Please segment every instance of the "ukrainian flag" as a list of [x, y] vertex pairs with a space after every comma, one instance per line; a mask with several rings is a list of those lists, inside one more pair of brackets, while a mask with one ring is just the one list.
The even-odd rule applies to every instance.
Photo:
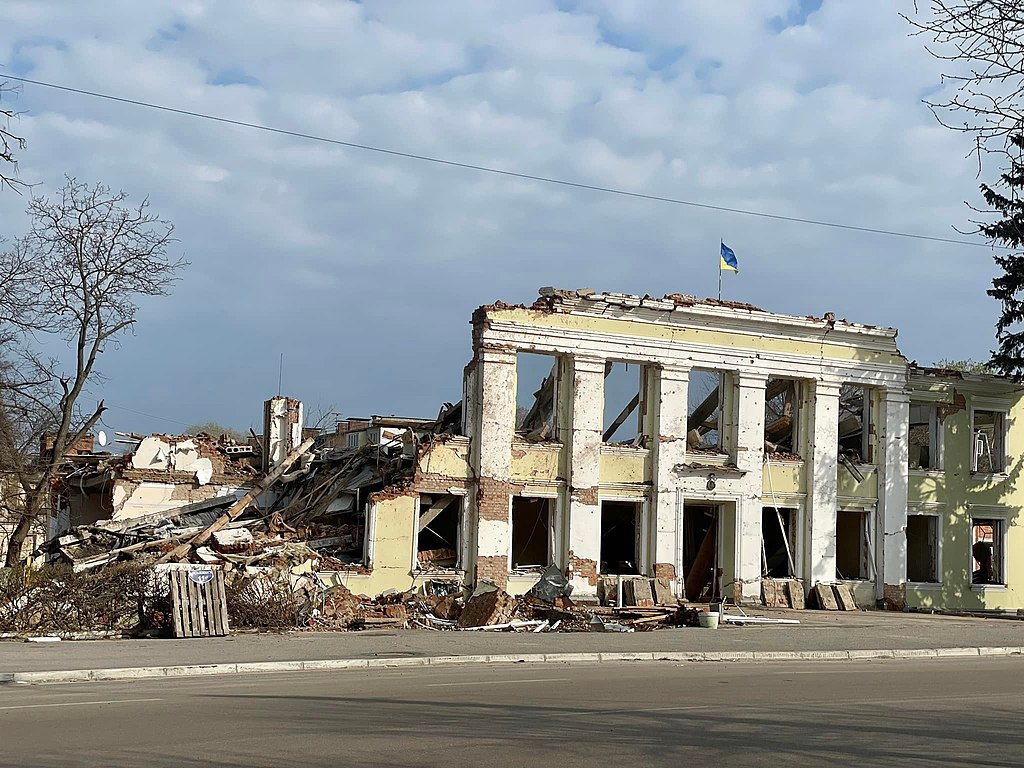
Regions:
[[734, 251], [721, 241], [720, 264], [720, 271], [725, 270], [733, 271], [738, 273], [738, 261]]

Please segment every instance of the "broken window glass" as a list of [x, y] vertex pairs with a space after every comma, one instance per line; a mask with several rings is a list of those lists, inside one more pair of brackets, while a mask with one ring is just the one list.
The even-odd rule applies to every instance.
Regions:
[[798, 457], [800, 452], [797, 438], [798, 430], [798, 420], [801, 402], [801, 391], [800, 382], [796, 380], [771, 377], [767, 380], [765, 398], [765, 433], [766, 449], [771, 453], [787, 454]]
[[908, 515], [906, 531], [907, 543], [907, 581], [918, 583], [938, 583], [938, 518], [932, 515]]
[[909, 468], [914, 469], [941, 469], [940, 453], [941, 427], [938, 417], [937, 406], [931, 403], [912, 403], [910, 407], [909, 434]]
[[459, 555], [461, 542], [462, 510], [462, 497], [453, 495], [441, 494], [420, 494], [417, 533], [417, 563], [419, 568], [425, 570], [454, 569], [459, 567]]
[[861, 510], [839, 510], [837, 514], [836, 537], [836, 567], [838, 579], [847, 580], [861, 580], [870, 578], [871, 568], [869, 518], [868, 513]]
[[518, 352], [516, 364], [516, 433], [531, 440], [541, 441], [558, 439], [556, 427], [558, 376], [558, 358], [551, 355]]
[[605, 574], [639, 574], [639, 540], [641, 503], [635, 502], [606, 500], [601, 502], [601, 536], [600, 573]]
[[603, 442], [630, 445], [643, 446], [645, 442], [644, 426], [647, 406], [645, 396], [646, 378], [646, 365], [610, 361], [606, 363], [604, 389], [604, 411]]
[[1004, 584], [1005, 566], [1003, 548], [1003, 528], [1005, 521], [1001, 519], [972, 518], [972, 584]]
[[797, 576], [795, 562], [796, 551], [794, 535], [795, 531], [796, 510], [770, 507], [763, 507], [762, 512], [762, 553], [764, 560], [764, 575], [773, 578], [792, 578]]
[[838, 423], [839, 435], [839, 452], [850, 460], [862, 462], [872, 462], [871, 393], [870, 388], [851, 384], [843, 384], [840, 390]]
[[983, 474], [990, 474], [1003, 472], [1006, 468], [1006, 461], [1004, 444], [1005, 426], [1005, 414], [999, 411], [985, 410], [974, 410], [973, 419], [972, 471]]
[[688, 424], [687, 447], [689, 451], [702, 451], [720, 453], [724, 450], [722, 435], [723, 420], [722, 405], [724, 393], [724, 373], [717, 371], [694, 369], [690, 374], [688, 393]]
[[517, 570], [542, 570], [551, 564], [551, 507], [552, 499], [514, 496], [512, 500], [512, 569]]

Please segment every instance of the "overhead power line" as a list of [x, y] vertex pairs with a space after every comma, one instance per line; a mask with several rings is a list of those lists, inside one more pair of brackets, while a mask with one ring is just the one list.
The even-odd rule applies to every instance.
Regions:
[[549, 184], [677, 205], [788, 222], [882, 235], [975, 247], [994, 247], [987, 243], [814, 219], [713, 204], [590, 184], [552, 177], [531, 174], [347, 141], [189, 110], [17, 76], [2, 74], [1, 78], [110, 101], [241, 127], [386, 155]]

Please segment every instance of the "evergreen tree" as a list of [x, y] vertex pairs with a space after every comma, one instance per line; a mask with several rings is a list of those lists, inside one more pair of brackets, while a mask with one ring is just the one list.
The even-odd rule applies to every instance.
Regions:
[[[1024, 253], [1011, 253], [993, 257], [1003, 272], [993, 282], [987, 293], [1001, 303], [1002, 313], [996, 325], [996, 337], [999, 347], [993, 355], [991, 364], [998, 372], [1018, 380], [1024, 380]], [[1024, 243], [1024, 133], [1011, 136], [1012, 151], [1009, 170], [1001, 175], [1000, 187], [1006, 190], [1004, 194], [983, 183], [981, 187], [985, 202], [1002, 217], [993, 223], [980, 225], [980, 231], [996, 243], [1018, 250]]]

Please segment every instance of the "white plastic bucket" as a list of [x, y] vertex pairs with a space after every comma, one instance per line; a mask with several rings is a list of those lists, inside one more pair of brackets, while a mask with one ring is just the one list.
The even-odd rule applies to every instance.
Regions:
[[698, 618], [700, 627], [704, 628], [717, 629], [719, 625], [720, 614], [716, 612], [705, 612], [700, 614]]

